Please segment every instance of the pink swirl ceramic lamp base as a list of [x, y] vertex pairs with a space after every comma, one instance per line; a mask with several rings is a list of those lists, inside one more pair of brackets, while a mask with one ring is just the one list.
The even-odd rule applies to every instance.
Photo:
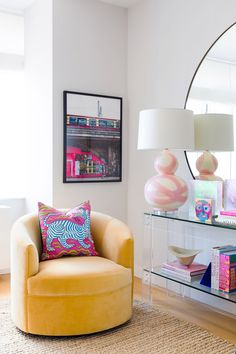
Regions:
[[222, 181], [224, 180], [220, 177], [215, 175], [214, 173], [216, 170], [218, 166], [218, 162], [215, 156], [208, 151], [204, 151], [202, 155], [197, 159], [196, 163], [196, 167], [199, 172], [199, 175], [195, 177], [198, 180], [217, 181]]
[[174, 173], [178, 167], [178, 163], [176, 158], [169, 150], [165, 150], [156, 158], [154, 165], [158, 173], [158, 175], [152, 177], [145, 183], [144, 193], [147, 203], [151, 205], [156, 209], [160, 211], [175, 211], [182, 205], [186, 202], [188, 195], [188, 189], [186, 184], [184, 180], [179, 177], [174, 175]]

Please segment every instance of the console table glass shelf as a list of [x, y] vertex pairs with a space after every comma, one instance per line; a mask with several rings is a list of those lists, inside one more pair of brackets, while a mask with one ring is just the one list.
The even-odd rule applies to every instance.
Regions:
[[227, 229], [236, 230], [236, 222], [235, 220], [235, 225], [222, 224], [214, 222], [210, 223], [206, 223], [196, 220], [190, 216], [189, 215], [188, 213], [184, 212], [164, 213], [159, 214], [157, 213], [149, 213], [147, 212], [143, 214], [145, 215], [160, 218], [162, 218], [172, 220], [177, 220], [190, 223], [207, 226], [222, 228]]
[[[151, 270], [151, 274], [159, 276], [162, 277], [166, 279], [177, 283], [199, 291], [204, 292], [217, 297], [227, 300], [231, 302], [236, 303], [236, 292], [228, 293], [226, 293], [222, 291], [215, 290], [206, 286], [200, 284], [201, 276], [198, 276], [193, 279], [196, 279], [191, 282], [184, 281], [174, 277], [165, 274], [161, 271], [161, 267], [155, 267], [155, 268]], [[148, 272], [148, 269], [144, 269], [144, 271]]]
[[[145, 219], [145, 224], [149, 229], [149, 242], [146, 237], [144, 248], [148, 247], [148, 252], [146, 252], [146, 265], [144, 261], [143, 272], [144, 272], [143, 279], [143, 285], [148, 285], [149, 291], [148, 297], [150, 301], [151, 286], [153, 281], [153, 276], [157, 276], [174, 284], [175, 283], [191, 289], [197, 290], [203, 293], [215, 296], [215, 297], [226, 300], [232, 303], [236, 303], [236, 292], [227, 293], [222, 291], [216, 290], [200, 284], [201, 276], [197, 276], [190, 282], [188, 282], [162, 272], [161, 265], [159, 260], [155, 260], [156, 252], [154, 248], [154, 245], [158, 237], [154, 237], [166, 227], [165, 235], [168, 243], [173, 242], [171, 238], [173, 235], [173, 230], [176, 230], [176, 221], [179, 225], [179, 222], [189, 225], [190, 229], [193, 228], [196, 232], [201, 234], [203, 229], [207, 231], [210, 229], [214, 234], [214, 228], [218, 228], [222, 229], [222, 232], [227, 232], [231, 230], [231, 235], [236, 229], [236, 225], [230, 225], [215, 223], [203, 223], [192, 218], [186, 213], [177, 211], [176, 213], [164, 213], [158, 214], [153, 212], [147, 213], [149, 212], [144, 213]], [[154, 228], [153, 226], [155, 222], [167, 222], [164, 226]], [[161, 239], [158, 244], [158, 248], [165, 247]], [[187, 235], [184, 236], [187, 240], [189, 235], [189, 230], [187, 230]], [[173, 227], [168, 230], [170, 221]], [[236, 244], [236, 233], [235, 236], [235, 240], [233, 244]], [[226, 239], [225, 241], [227, 245], [228, 244]], [[196, 237], [196, 233], [195, 235], [191, 237]]]

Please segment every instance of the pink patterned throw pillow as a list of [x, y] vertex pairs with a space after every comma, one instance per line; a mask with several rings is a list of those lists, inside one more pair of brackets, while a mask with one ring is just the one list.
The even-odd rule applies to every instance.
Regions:
[[64, 256], [95, 256], [97, 255], [90, 231], [90, 214], [91, 208], [89, 202], [85, 202], [74, 208], [66, 212], [63, 212], [39, 202], [38, 204], [39, 210], [39, 219], [42, 237], [43, 249], [42, 260], [47, 260], [57, 258]]

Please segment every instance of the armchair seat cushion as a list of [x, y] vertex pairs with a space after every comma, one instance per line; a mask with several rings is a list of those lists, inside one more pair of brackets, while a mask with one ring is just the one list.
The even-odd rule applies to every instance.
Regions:
[[102, 257], [95, 256], [91, 257], [66, 257], [45, 261], [39, 263], [39, 272], [35, 275], [28, 278], [27, 283], [27, 288], [29, 296], [79, 296], [100, 294], [114, 291], [131, 285], [132, 281], [132, 274], [131, 270]]

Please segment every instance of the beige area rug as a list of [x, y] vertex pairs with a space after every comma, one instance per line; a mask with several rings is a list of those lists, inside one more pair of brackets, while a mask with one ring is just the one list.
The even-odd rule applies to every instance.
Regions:
[[155, 308], [151, 308], [146, 305], [136, 301], [134, 305], [134, 312], [132, 320], [118, 328], [97, 334], [91, 335], [72, 337], [46, 337], [27, 335], [16, 329], [11, 321], [9, 311], [9, 304], [5, 302], [0, 302], [0, 354], [6, 354], [20, 353], [29, 354], [68, 354], [72, 353], [85, 354], [121, 354], [125, 353], [130, 354], [136, 353], [151, 354], [176, 354], [190, 354], [194, 353], [199, 354], [233, 354], [235, 350], [233, 345], [219, 338], [196, 326], [176, 318]]

